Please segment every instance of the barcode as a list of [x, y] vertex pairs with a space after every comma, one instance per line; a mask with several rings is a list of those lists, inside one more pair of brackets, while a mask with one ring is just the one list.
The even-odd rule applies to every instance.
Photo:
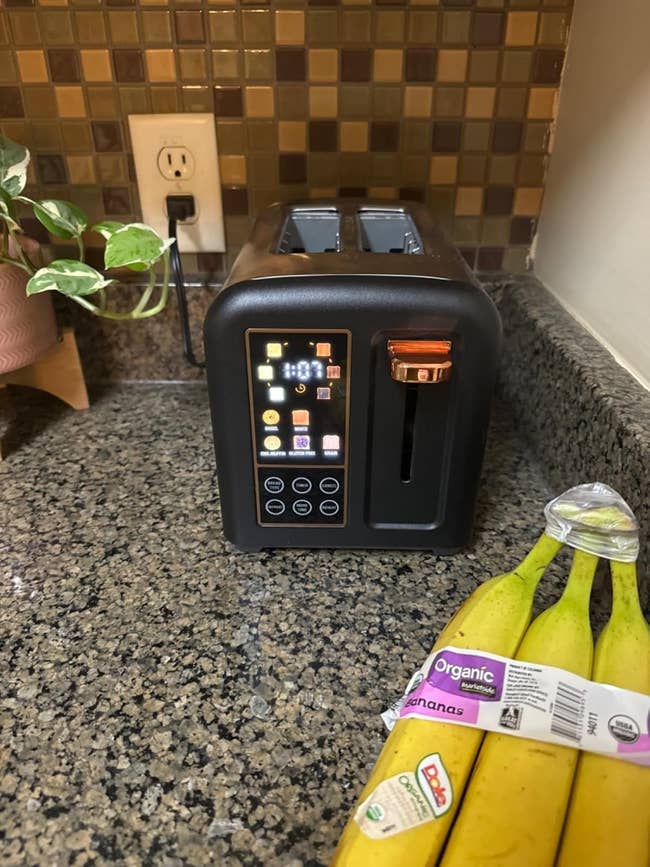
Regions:
[[577, 742], [580, 740], [581, 726], [584, 704], [584, 696], [583, 692], [564, 683], [559, 683], [555, 698], [550, 728], [552, 733], [568, 738]]

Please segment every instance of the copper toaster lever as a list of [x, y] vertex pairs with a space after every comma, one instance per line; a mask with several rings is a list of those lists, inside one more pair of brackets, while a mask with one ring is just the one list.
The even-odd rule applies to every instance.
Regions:
[[433, 384], [445, 381], [450, 378], [452, 365], [451, 354], [451, 341], [445, 340], [388, 340], [388, 347], [391, 375], [393, 379], [400, 382], [420, 384]]

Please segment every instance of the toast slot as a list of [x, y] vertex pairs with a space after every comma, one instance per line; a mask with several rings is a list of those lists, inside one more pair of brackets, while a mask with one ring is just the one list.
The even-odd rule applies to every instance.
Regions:
[[418, 390], [417, 386], [411, 384], [406, 386], [406, 391], [402, 446], [402, 455], [401, 478], [404, 483], [410, 482], [412, 474], [414, 426], [417, 408], [418, 394]]
[[277, 254], [323, 253], [340, 251], [340, 213], [335, 207], [305, 208], [293, 208], [285, 221], [276, 250]]
[[359, 209], [357, 216], [359, 228], [359, 240], [361, 251], [375, 253], [388, 253], [414, 255], [422, 255], [424, 251], [420, 236], [411, 217], [403, 208], [374, 208], [368, 207]]

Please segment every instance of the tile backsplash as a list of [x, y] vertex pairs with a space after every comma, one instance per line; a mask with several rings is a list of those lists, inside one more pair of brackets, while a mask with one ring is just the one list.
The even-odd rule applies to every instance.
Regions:
[[[374, 0], [307, 0], [176, 1], [140, 0], [0, 0], [0, 120], [3, 133], [28, 145], [34, 154], [29, 193], [73, 200], [95, 219], [137, 219], [139, 206], [126, 116], [132, 113], [215, 112], [228, 252], [187, 257], [187, 271], [218, 280], [248, 233], [250, 218], [266, 205], [279, 199], [343, 195], [414, 199], [426, 202], [475, 269], [522, 271], [542, 197], [546, 161], [571, 12], [571, 0]], [[26, 227], [46, 241], [33, 222]]]

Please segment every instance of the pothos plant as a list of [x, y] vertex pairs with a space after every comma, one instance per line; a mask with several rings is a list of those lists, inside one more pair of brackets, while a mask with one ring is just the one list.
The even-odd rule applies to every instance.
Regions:
[[[129, 312], [120, 312], [109, 309], [106, 289], [115, 282], [84, 262], [85, 251], [83, 233], [89, 229], [88, 218], [81, 209], [69, 202], [52, 199], [34, 201], [24, 195], [30, 154], [27, 148], [0, 135], [0, 264], [9, 264], [24, 270], [29, 277], [26, 287], [28, 296], [55, 290], [70, 298], [95, 315], [117, 320], [139, 319], [154, 316], [165, 307], [169, 294], [170, 260], [169, 248], [175, 241], [161, 238], [151, 227], [138, 223], [124, 224], [114, 221], [103, 221], [90, 228], [105, 239], [104, 261], [106, 269], [125, 268], [138, 272], [148, 272], [147, 281], [135, 306]], [[76, 241], [78, 252], [77, 258], [57, 259], [40, 268], [35, 265], [21, 243], [22, 231], [17, 214], [18, 203], [31, 208], [36, 218], [54, 237]], [[164, 271], [163, 280], [157, 302], [151, 303], [155, 288], [155, 264], [162, 259]]]

